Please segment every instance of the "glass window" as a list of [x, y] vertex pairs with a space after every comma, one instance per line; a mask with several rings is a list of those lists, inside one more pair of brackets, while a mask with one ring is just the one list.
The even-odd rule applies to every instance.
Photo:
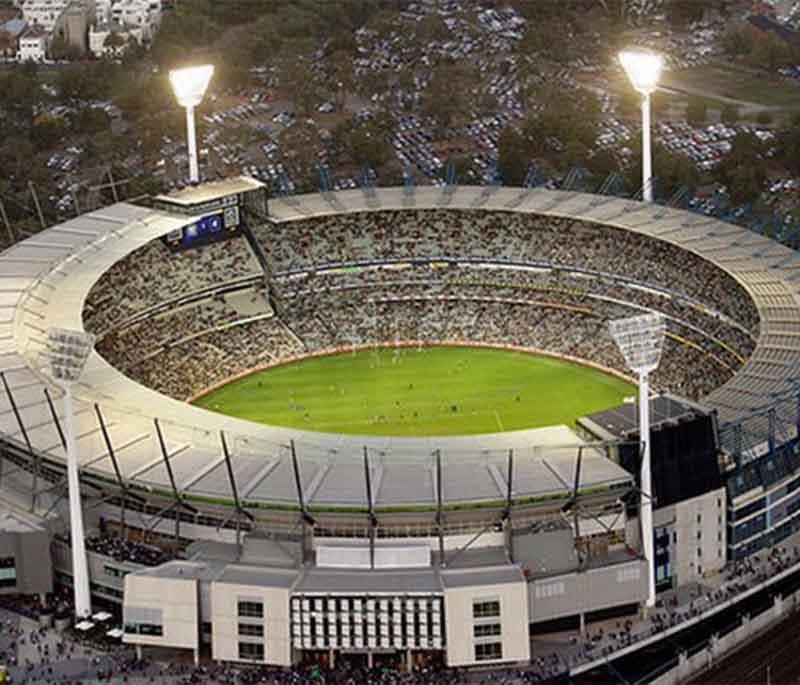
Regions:
[[480, 643], [475, 645], [475, 661], [482, 661], [502, 659], [502, 643], [498, 642], [493, 642], [491, 643]]
[[500, 617], [500, 602], [496, 600], [491, 600], [489, 601], [479, 601], [473, 602], [473, 618], [485, 618]]
[[112, 577], [121, 577], [123, 578], [128, 575], [129, 571], [124, 570], [113, 566], [108, 565], [104, 565], [103, 569], [105, 574]]
[[479, 624], [474, 626], [474, 637], [477, 638], [492, 636], [499, 636], [501, 633], [501, 624], [497, 623], [490, 624]]
[[15, 565], [15, 561], [13, 557], [6, 557], [4, 558], [0, 558], [0, 588], [15, 587], [17, 583], [17, 577]]
[[264, 646], [263, 644], [259, 643], [239, 642], [238, 646], [240, 659], [263, 661], [265, 653]]
[[263, 618], [263, 602], [247, 601], [238, 601], [238, 617], [259, 618]]
[[163, 628], [161, 625], [127, 622], [124, 626], [124, 632], [128, 634], [136, 634], [148, 636], [163, 636]]
[[264, 633], [264, 628], [262, 624], [257, 624], [239, 623], [238, 628], [239, 635], [242, 636], [263, 637]]

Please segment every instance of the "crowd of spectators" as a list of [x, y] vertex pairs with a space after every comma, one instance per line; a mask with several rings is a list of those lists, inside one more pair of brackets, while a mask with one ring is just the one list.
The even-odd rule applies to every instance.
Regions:
[[87, 551], [110, 557], [119, 562], [129, 562], [152, 567], [160, 565], [173, 559], [174, 555], [157, 547], [122, 537], [106, 535], [94, 535], [86, 538], [85, 543]]
[[496, 212], [439, 209], [392, 211], [332, 216], [256, 227], [255, 233], [272, 257], [276, 273], [294, 270], [307, 271], [332, 263], [366, 262], [380, 260], [435, 259], [440, 258], [488, 260], [567, 267], [617, 275], [680, 295], [725, 314], [752, 331], [757, 330], [758, 318], [751, 300], [735, 280], [701, 257], [669, 243], [629, 231], [577, 220], [511, 212]]
[[[322, 682], [343, 685], [528, 685], [564, 676], [570, 667], [609, 656], [615, 651], [675, 628], [799, 563], [800, 547], [778, 546], [726, 567], [718, 583], [690, 587], [679, 593], [671, 591], [660, 596], [654, 611], [643, 619], [633, 617], [604, 623], [546, 653], [536, 653], [528, 666], [512, 669], [483, 669], [475, 672], [441, 668], [430, 664], [416, 666], [410, 673], [397, 669], [395, 664], [383, 664], [370, 669], [355, 659], [341, 658], [334, 669], [322, 664], [308, 663], [287, 669], [226, 664], [205, 663], [196, 666], [183, 662], [167, 663], [136, 659], [125, 649], [94, 654], [89, 645], [76, 643], [69, 635], [57, 635], [47, 627], [22, 628], [18, 621], [0, 620], [0, 661], [10, 667], [11, 682], [48, 683], [75, 682], [77, 668], [83, 678], [100, 682], [159, 683], [215, 683], [221, 685], [309, 685]], [[34, 617], [27, 602], [7, 599], [2, 605], [22, 615]], [[28, 642], [30, 646], [24, 659], [18, 657], [19, 651]]]
[[109, 268], [88, 295], [84, 313], [85, 325], [98, 336], [118, 326], [131, 316], [165, 301], [236, 279], [261, 274], [260, 265], [243, 238], [234, 238], [224, 242], [209, 244], [200, 249], [173, 252], [162, 240], [155, 240], [138, 249]]
[[[417, 210], [350, 215], [276, 224], [256, 231], [272, 260], [275, 273], [271, 285], [279, 309], [275, 313], [258, 285], [244, 284], [238, 293], [214, 294], [214, 287], [254, 275], [259, 265], [242, 238], [175, 254], [157, 240], [116, 264], [93, 287], [85, 313], [88, 328], [101, 336], [97, 350], [126, 374], [159, 391], [183, 400], [248, 369], [310, 353], [355, 345], [415, 341], [422, 343], [465, 342], [522, 347], [583, 359], [623, 373], [629, 372], [608, 331], [608, 320], [651, 310], [666, 316], [668, 333], [660, 366], [652, 381], [657, 389], [698, 400], [730, 379], [754, 350], [759, 321], [753, 303], [734, 279], [696, 255], [638, 234], [581, 222], [515, 213]], [[429, 261], [398, 263], [409, 258]], [[199, 296], [186, 305], [192, 292]]]
[[599, 629], [592, 632], [584, 639], [576, 641], [578, 650], [567, 659], [567, 666], [573, 666], [583, 662], [604, 657], [615, 651], [673, 628], [691, 619], [697, 618], [710, 609], [741, 594], [745, 591], [766, 581], [800, 562], [800, 547], [778, 546], [728, 566], [723, 572], [721, 583], [715, 587], [696, 586], [681, 602], [676, 594], [657, 602], [656, 609], [644, 620], [635, 622], [629, 621], [617, 622], [615, 629]]

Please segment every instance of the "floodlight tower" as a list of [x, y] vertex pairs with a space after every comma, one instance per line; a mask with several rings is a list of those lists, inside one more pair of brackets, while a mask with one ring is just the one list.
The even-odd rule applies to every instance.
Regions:
[[201, 102], [214, 72], [213, 64], [170, 71], [169, 76], [173, 91], [180, 105], [186, 109], [187, 131], [187, 141], [190, 169], [190, 183], [199, 183], [199, 171], [194, 110]]
[[643, 181], [643, 200], [647, 202], [653, 202], [652, 183], [651, 119], [651, 95], [656, 89], [663, 65], [663, 58], [659, 55], [654, 53], [641, 51], [624, 51], [619, 54], [619, 59], [634, 89], [642, 95], [641, 109], [642, 113], [642, 159]]
[[74, 596], [76, 618], [87, 618], [91, 613], [89, 578], [86, 553], [78, 467], [78, 458], [75, 438], [72, 402], [72, 385], [78, 381], [94, 344], [95, 337], [87, 333], [57, 328], [50, 328], [47, 333], [48, 341], [48, 357], [52, 376], [64, 392], [65, 436], [67, 447], [67, 466]]
[[645, 607], [650, 608], [655, 605], [655, 583], [652, 508], [653, 501], [651, 477], [649, 397], [649, 374], [657, 368], [660, 360], [665, 329], [665, 320], [661, 314], [647, 314], [609, 321], [610, 333], [621, 352], [629, 368], [638, 375], [639, 382], [639, 421], [640, 441], [642, 445], [642, 460], [640, 474], [640, 495], [641, 499], [640, 514], [644, 556], [647, 565], [648, 581], [648, 595]]

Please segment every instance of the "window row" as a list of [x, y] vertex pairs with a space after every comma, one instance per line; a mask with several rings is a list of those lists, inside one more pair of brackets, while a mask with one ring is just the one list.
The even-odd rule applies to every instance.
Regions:
[[163, 626], [161, 625], [140, 623], [125, 623], [124, 628], [124, 633], [129, 634], [148, 636], [163, 636]]
[[490, 618], [495, 618], [500, 616], [500, 602], [497, 600], [491, 600], [487, 601], [479, 601], [473, 603], [473, 619]]
[[502, 642], [491, 642], [489, 643], [481, 643], [475, 644], [475, 660], [480, 661], [497, 660], [502, 658]]
[[250, 618], [264, 618], [264, 607], [263, 602], [249, 601], [245, 601], [239, 600], [237, 609], [239, 617]]

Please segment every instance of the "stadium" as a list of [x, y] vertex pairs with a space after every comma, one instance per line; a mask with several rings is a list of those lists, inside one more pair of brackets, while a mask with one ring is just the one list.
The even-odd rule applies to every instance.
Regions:
[[[657, 582], [662, 587], [696, 581], [797, 531], [798, 409], [795, 369], [800, 361], [796, 254], [765, 236], [681, 210], [607, 196], [531, 188], [466, 187], [369, 189], [268, 199], [262, 184], [243, 176], [133, 203], [117, 203], [38, 233], [0, 255], [1, 488], [36, 509], [63, 507], [67, 413], [48, 364], [48, 331], [55, 328], [90, 332], [97, 340], [74, 394], [74, 425], [87, 525], [173, 546], [176, 559], [106, 571], [102, 555], [89, 555], [93, 594], [124, 605], [126, 643], [207, 651], [213, 659], [285, 666], [310, 658], [349, 658], [412, 665], [430, 660], [452, 666], [530, 662], [529, 632], [634, 610], [646, 600], [648, 571], [642, 557], [637, 471], [639, 443], [633, 406], [621, 402], [636, 382], [609, 333], [608, 321], [644, 313], [660, 313], [667, 325], [659, 369], [652, 375], [653, 461]], [[357, 359], [368, 379], [446, 354], [439, 366], [459, 376], [458, 391], [449, 391], [424, 365], [393, 385], [384, 409], [341, 385], [353, 376]], [[474, 404], [469, 387], [481, 352], [555, 368], [548, 387], [538, 378], [492, 382], [500, 361], [492, 362]], [[232, 404], [263, 404], [275, 394], [284, 419], [259, 423], [227, 414], [222, 397], [232, 382], [250, 382]], [[334, 383], [310, 366], [311, 393], [331, 392], [315, 403], [273, 374], [321, 360], [345, 365]], [[554, 388], [578, 369], [572, 397], [594, 384], [615, 384], [609, 394], [586, 389], [586, 405], [558, 407], [556, 426], [538, 421], [536, 408], [560, 403]], [[53, 555], [61, 582], [71, 583], [67, 537], [62, 537]], [[348, 405], [336, 423], [323, 411]], [[407, 382], [416, 400], [394, 397]]]

